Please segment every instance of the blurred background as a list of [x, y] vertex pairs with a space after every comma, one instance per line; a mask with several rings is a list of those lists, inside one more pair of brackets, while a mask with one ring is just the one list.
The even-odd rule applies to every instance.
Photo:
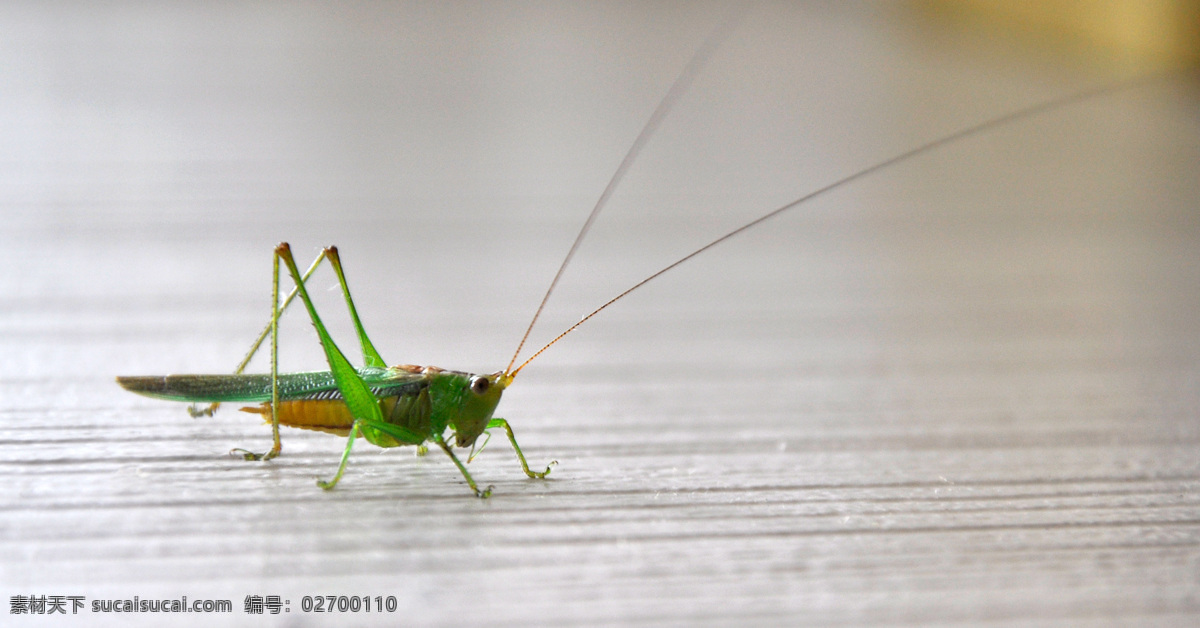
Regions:
[[1047, 54], [1073, 56], [1092, 64], [1108, 64], [1126, 69], [1141, 70], [1194, 64], [1200, 54], [1200, 9], [1196, 2], [1185, 0], [1155, 0], [1144, 2], [1113, 0], [1080, 1], [1054, 0], [1048, 2], [972, 0], [964, 2], [941, 2], [933, 0], [923, 8], [943, 19], [963, 24], [988, 25], [1010, 32], [1011, 36], [1041, 46]]
[[[914, 147], [990, 119], [1107, 84], [1122, 88], [1036, 114], [891, 167], [805, 204], [692, 260], [606, 311], [523, 371], [502, 405], [533, 465], [559, 460], [551, 482], [527, 482], [499, 437], [471, 470], [497, 497], [475, 502], [447, 460], [359, 447], [337, 492], [317, 491], [312, 478], [331, 474], [344, 442], [322, 434], [284, 433], [284, 456], [264, 466], [226, 457], [230, 447], [266, 448], [268, 430], [234, 408], [195, 422], [179, 406], [130, 396], [111, 381], [116, 374], [231, 371], [269, 315], [271, 249], [287, 239], [302, 263], [336, 243], [366, 327], [386, 360], [490, 372], [504, 367], [579, 227], [655, 107], [705, 38], [736, 11], [726, 2], [142, 3], [3, 2], [0, 10], [0, 237], [8, 265], [0, 279], [0, 466], [11, 480], [0, 505], [0, 588], [5, 594], [216, 598], [278, 593], [292, 600], [289, 626], [314, 619], [298, 610], [301, 595], [397, 595], [405, 620], [429, 625], [480, 619], [501, 623], [808, 621], [831, 624], [1060, 620], [1189, 624], [1200, 607], [1200, 120], [1196, 88], [1197, 2], [762, 2], [749, 8], [642, 151], [567, 271], [524, 355], [638, 280], [764, 213]], [[284, 370], [322, 369], [323, 355], [301, 310], [284, 319], [280, 359]], [[313, 279], [318, 306], [348, 355], [355, 352], [332, 274]], [[232, 620], [260, 626], [264, 618], [236, 612]]]

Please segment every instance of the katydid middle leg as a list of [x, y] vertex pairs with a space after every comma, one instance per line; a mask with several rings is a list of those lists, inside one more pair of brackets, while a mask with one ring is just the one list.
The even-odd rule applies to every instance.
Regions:
[[489, 498], [494, 487], [489, 485], [486, 489], [480, 490], [478, 486], [464, 465], [453, 452], [450, 447], [439, 434], [435, 439], [435, 441], [451, 459], [458, 468], [477, 497], [482, 498]]
[[329, 481], [317, 480], [317, 485], [326, 490], [334, 488], [340, 480], [347, 466], [349, 456], [357, 435], [361, 435], [369, 442], [382, 446], [382, 438], [389, 438], [398, 443], [421, 446], [426, 441], [426, 436], [417, 432], [398, 425], [383, 423], [377, 423], [363, 419], [356, 419], [350, 431], [338, 469], [333, 478]]

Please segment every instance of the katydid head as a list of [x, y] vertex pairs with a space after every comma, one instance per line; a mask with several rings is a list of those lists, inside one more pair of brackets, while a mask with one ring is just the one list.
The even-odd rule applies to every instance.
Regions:
[[512, 376], [502, 371], [485, 375], [472, 375], [462, 378], [457, 385], [461, 387], [459, 406], [450, 425], [454, 429], [455, 445], [459, 447], [470, 447], [487, 427], [506, 387], [512, 382]]

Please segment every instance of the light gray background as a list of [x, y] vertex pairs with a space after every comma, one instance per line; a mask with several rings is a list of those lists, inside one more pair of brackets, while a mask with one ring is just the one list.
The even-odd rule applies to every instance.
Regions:
[[[1200, 603], [1200, 135], [1195, 85], [1179, 76], [1037, 116], [896, 167], [791, 212], [679, 268], [607, 311], [525, 370], [501, 403], [533, 465], [559, 460], [549, 482], [526, 480], [499, 434], [470, 468], [497, 495], [476, 501], [445, 457], [361, 446], [336, 492], [313, 486], [335, 470], [342, 439], [288, 430], [282, 457], [266, 465], [228, 458], [230, 447], [266, 448], [270, 430], [231, 406], [210, 420], [190, 420], [182, 406], [127, 395], [111, 381], [116, 374], [230, 371], [268, 315], [271, 247], [288, 239], [304, 264], [324, 245], [338, 243], [364, 320], [386, 360], [479, 371], [502, 369], [579, 225], [657, 102], [727, 7], [717, 4], [143, 4], [5, 3], [0, 8], [0, 227], [0, 471], [0, 592], [10, 595], [230, 598], [244, 626], [378, 622], [511, 624], [807, 622], [829, 624], [1012, 621], [1179, 625], [1195, 621]], [[761, 4], [722, 47], [649, 144], [569, 270], [532, 342], [538, 345], [632, 283], [725, 231], [844, 175], [964, 126], [1123, 75], [990, 30], [944, 31], [906, 6], [837, 3]], [[305, 616], [301, 595], [396, 595], [398, 615]], [[284, 321], [281, 362], [290, 371], [322, 368], [321, 351], [299, 309]], [[354, 348], [331, 273], [312, 284], [336, 336]], [[292, 602], [285, 618], [242, 615], [243, 598], [277, 593]], [[127, 620], [88, 614], [59, 624]], [[46, 618], [8, 618], [5, 623], [50, 625]]]

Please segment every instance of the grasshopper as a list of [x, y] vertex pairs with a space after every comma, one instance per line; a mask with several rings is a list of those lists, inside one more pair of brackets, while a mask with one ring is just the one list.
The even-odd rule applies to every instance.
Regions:
[[[343, 476], [355, 440], [360, 436], [380, 447], [415, 445], [422, 454], [430, 441], [450, 456], [478, 498], [490, 497], [493, 486], [481, 490], [444, 435], [451, 429], [455, 447], [473, 447], [481, 433], [490, 428], [504, 429], [527, 477], [544, 479], [557, 462], [553, 461], [542, 471], [531, 470], [507, 420], [492, 417], [503, 392], [522, 368], [579, 325], [569, 328], [516, 368], [512, 368], [546, 303], [593, 221], [649, 137], [722, 41], [731, 33], [747, 9], [738, 7], [703, 42], [656, 108], [620, 164], [592, 210], [558, 270], [505, 370], [483, 375], [415, 365], [387, 366], [369, 339], [354, 306], [336, 247], [326, 247], [302, 276], [286, 242], [277, 245], [273, 259], [273, 307], [270, 321], [232, 375], [120, 376], [116, 381], [128, 391], [159, 399], [211, 404], [205, 409], [192, 412], [193, 416], [210, 415], [222, 402], [248, 402], [260, 405], [242, 409], [270, 417], [274, 446], [263, 454], [235, 448], [246, 460], [270, 460], [281, 453], [280, 425], [327, 432], [348, 437], [339, 466], [333, 478], [316, 482], [324, 489], [333, 489]], [[322, 261], [327, 259], [336, 274], [361, 346], [364, 367], [355, 369], [330, 336], [307, 293], [305, 283]], [[281, 312], [298, 295], [305, 305], [326, 355], [330, 371], [278, 374], [278, 323]], [[268, 335], [271, 339], [271, 374], [248, 375], [241, 373]], [[296, 286], [281, 304], [279, 297], [279, 264], [281, 259]]]
[[[541, 472], [531, 471], [507, 421], [492, 416], [505, 388], [513, 381], [516, 371], [504, 371], [483, 375], [412, 365], [387, 366], [368, 337], [355, 308], [336, 247], [325, 248], [302, 277], [287, 243], [280, 243], [274, 251], [273, 306], [271, 321], [233, 375], [184, 375], [117, 377], [118, 383], [127, 390], [154, 398], [212, 404], [193, 416], [210, 415], [221, 402], [258, 402], [259, 406], [242, 409], [270, 417], [274, 446], [264, 454], [235, 449], [248, 460], [270, 460], [281, 453], [280, 425], [327, 432], [348, 437], [339, 467], [331, 481], [318, 480], [318, 485], [327, 490], [339, 483], [358, 435], [379, 447], [419, 446], [432, 441], [450, 457], [478, 497], [489, 497], [493, 488], [480, 489], [445, 437], [446, 430], [453, 430], [453, 444], [459, 447], [471, 447], [487, 428], [504, 428], [527, 476], [545, 479], [554, 463]], [[325, 259], [335, 271], [361, 344], [364, 367], [355, 369], [332, 339], [310, 299], [304, 283]], [[280, 314], [298, 293], [320, 338], [330, 371], [279, 374], [277, 333]], [[271, 339], [271, 374], [241, 373], [268, 334]], [[279, 264], [282, 259], [296, 286], [281, 306], [279, 298]]]
[[[388, 366], [370, 341], [356, 311], [335, 246], [326, 248], [302, 275], [286, 242], [277, 246], [274, 253], [272, 318], [233, 375], [118, 376], [117, 383], [131, 392], [160, 399], [211, 404], [193, 415], [210, 415], [221, 402], [243, 402], [259, 404], [242, 410], [264, 415], [272, 424], [273, 446], [264, 454], [234, 449], [248, 460], [270, 460], [281, 453], [279, 425], [327, 432], [347, 437], [338, 470], [330, 480], [317, 480], [320, 487], [331, 490], [342, 479], [354, 443], [359, 436], [380, 447], [417, 446], [422, 452], [429, 441], [448, 454], [478, 498], [490, 497], [493, 487], [481, 489], [451, 447], [474, 447], [479, 436], [492, 428], [503, 428], [528, 478], [545, 479], [556, 462], [549, 463], [543, 471], [532, 471], [506, 419], [492, 417], [503, 393], [523, 367], [592, 317], [640, 287], [707, 250], [778, 215], [867, 176], [952, 143], [1054, 109], [1147, 82], [1152, 76], [1116, 83], [1042, 102], [959, 130], [868, 166], [773, 210], [725, 234], [640, 281], [592, 311], [514, 368], [525, 342], [570, 260], [603, 206], [646, 141], [737, 21], [731, 18], [709, 36], [657, 106], [590, 213], [547, 290], [507, 368], [490, 374], [475, 374], [432, 367], [408, 365]], [[305, 282], [325, 259], [335, 271], [361, 346], [363, 366], [355, 369], [331, 338], [306, 291]], [[298, 295], [305, 306], [326, 355], [329, 371], [278, 373], [278, 324], [281, 313]], [[268, 375], [241, 373], [267, 336], [271, 339], [271, 371]], [[280, 302], [280, 260], [296, 287]]]

